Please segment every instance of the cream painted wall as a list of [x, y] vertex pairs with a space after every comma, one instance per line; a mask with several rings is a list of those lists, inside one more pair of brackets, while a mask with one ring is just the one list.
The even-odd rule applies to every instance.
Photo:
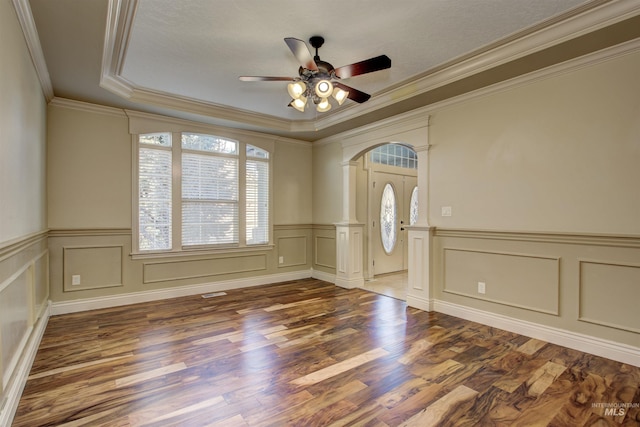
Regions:
[[[53, 103], [48, 108], [49, 170], [49, 228], [54, 229], [95, 228], [131, 228], [131, 180], [132, 142], [128, 126], [128, 119], [123, 112], [106, 108], [102, 111], [88, 103], [83, 110], [81, 104], [75, 102], [71, 108], [63, 102]], [[277, 141], [273, 157], [274, 203], [274, 224], [312, 224], [312, 200], [311, 191], [312, 169], [312, 149], [311, 144]]]
[[340, 143], [336, 142], [319, 145], [313, 145], [313, 220], [314, 224], [333, 224], [342, 220], [342, 210], [343, 170], [341, 165], [342, 161], [342, 147]]
[[274, 200], [274, 224], [280, 225], [287, 224], [311, 224], [313, 220], [312, 211], [312, 149], [311, 144], [276, 141], [276, 146], [273, 161], [274, 180], [275, 184], [273, 196]]
[[132, 144], [128, 129], [128, 120], [123, 111], [104, 109], [105, 113], [101, 113], [62, 106], [54, 102], [48, 106], [48, 159], [49, 229], [92, 228], [131, 228], [131, 195], [132, 189], [131, 172]]
[[[429, 151], [421, 151], [428, 176], [427, 196], [432, 252], [413, 265], [427, 265], [430, 278], [428, 300], [413, 300], [425, 307], [505, 328], [514, 328], [517, 332], [635, 364], [640, 360], [640, 327], [635, 304], [626, 302], [638, 293], [640, 270], [640, 83], [640, 53], [635, 51], [576, 69], [479, 95], [466, 97], [411, 112], [394, 123], [375, 125], [333, 137], [314, 146], [314, 223], [331, 223], [341, 220], [342, 161], [378, 141], [421, 141], [425, 136], [416, 128], [416, 135], [403, 132], [403, 123], [428, 123]], [[452, 206], [452, 217], [441, 217], [441, 206]], [[478, 281], [486, 284], [486, 294], [478, 293]]]
[[10, 1], [1, 1], [0, 6], [0, 178], [0, 247], [6, 242], [46, 229], [46, 189], [45, 176], [46, 164], [45, 131], [46, 121], [44, 96], [14, 9]]
[[0, 403], [0, 425], [9, 425], [16, 407], [32, 361], [31, 357], [44, 329], [48, 296], [48, 272], [46, 192], [46, 101], [16, 14], [11, 1], [3, 0], [0, 4]]
[[[240, 280], [244, 283], [251, 283], [251, 277], [277, 275], [285, 280], [296, 272], [309, 272], [313, 263], [312, 212], [311, 182], [312, 176], [312, 146], [304, 142], [276, 139], [273, 155], [273, 183], [274, 247], [260, 248], [237, 252], [196, 252], [175, 255], [131, 257], [132, 245], [132, 142], [129, 119], [123, 111], [74, 101], [56, 99], [49, 106], [48, 136], [49, 140], [49, 241], [51, 273], [51, 298], [54, 303], [88, 299], [94, 301], [109, 297], [221, 283], [220, 287], [231, 286], [229, 281]], [[74, 274], [81, 277], [81, 285], [73, 285], [71, 279]], [[268, 135], [253, 135], [246, 138], [272, 140]]]
[[[573, 72], [539, 81], [431, 112], [429, 193], [430, 197], [430, 224], [437, 227], [529, 231], [549, 231], [630, 234], [640, 235], [640, 78], [640, 53], [636, 52]], [[440, 216], [441, 206], [452, 206], [453, 216], [445, 218]]]

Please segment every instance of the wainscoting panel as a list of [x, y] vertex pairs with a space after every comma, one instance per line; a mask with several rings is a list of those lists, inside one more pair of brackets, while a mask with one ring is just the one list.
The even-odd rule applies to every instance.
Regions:
[[[554, 315], [558, 315], [559, 305], [559, 258], [511, 253], [488, 252], [472, 250], [444, 248], [444, 292], [470, 297]], [[479, 293], [478, 288], [479, 281], [485, 284], [486, 294]]]
[[278, 258], [283, 260], [278, 262], [278, 268], [307, 265], [309, 262], [307, 252], [308, 240], [306, 235], [300, 235], [296, 236], [286, 236], [277, 238]]
[[10, 421], [17, 405], [40, 339], [49, 316], [48, 306], [48, 266], [47, 231], [41, 231], [14, 241], [0, 244], [0, 426], [10, 425]]
[[633, 332], [640, 333], [640, 265], [632, 265], [600, 261], [580, 260], [580, 277], [579, 320]]
[[143, 283], [147, 284], [187, 279], [203, 278], [236, 273], [241, 273], [262, 271], [267, 269], [267, 262], [265, 254], [239, 255], [192, 260], [174, 260], [147, 262], [143, 263]]
[[315, 258], [314, 263], [315, 265], [333, 269], [337, 266], [335, 264], [336, 256], [336, 244], [334, 236], [330, 237], [324, 236], [315, 236]]
[[[123, 286], [123, 275], [122, 271], [123, 261], [123, 245], [111, 245], [97, 246], [69, 246], [63, 248], [63, 280], [65, 292], [105, 288]], [[73, 276], [79, 276], [79, 283], [74, 284]]]
[[35, 322], [42, 313], [48, 303], [49, 297], [49, 253], [47, 249], [33, 262], [33, 273], [34, 289], [33, 293], [34, 299], [34, 308], [32, 321]]
[[[640, 359], [640, 319], [637, 302], [640, 291], [640, 235], [599, 235], [593, 234], [457, 229], [438, 229], [434, 230], [432, 288], [434, 309], [458, 316], [488, 324], [617, 360], [638, 364]], [[486, 294], [478, 293], [478, 282], [485, 282]]]
[[336, 229], [334, 225], [316, 225], [313, 230], [313, 269], [334, 275], [336, 274]]
[[2, 370], [2, 389], [6, 388], [12, 374], [15, 369], [21, 350], [24, 346], [24, 341], [28, 336], [30, 324], [29, 319], [30, 310], [29, 297], [29, 271], [26, 266], [5, 282], [0, 285], [0, 354]]

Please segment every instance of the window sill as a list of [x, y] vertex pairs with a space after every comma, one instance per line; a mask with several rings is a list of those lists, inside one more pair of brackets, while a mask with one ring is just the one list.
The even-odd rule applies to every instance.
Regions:
[[130, 254], [131, 260], [148, 259], [171, 258], [192, 257], [214, 255], [221, 255], [238, 253], [257, 252], [271, 251], [276, 246], [273, 244], [266, 244], [262, 245], [255, 245], [240, 247], [208, 248], [201, 248], [185, 249], [174, 251], [139, 252]]

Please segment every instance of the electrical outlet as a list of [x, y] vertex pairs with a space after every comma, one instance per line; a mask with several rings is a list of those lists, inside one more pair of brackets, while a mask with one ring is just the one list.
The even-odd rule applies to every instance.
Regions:
[[485, 282], [478, 282], [478, 293], [483, 294], [485, 294], [486, 290], [486, 286]]
[[71, 278], [71, 284], [75, 286], [80, 285], [81, 283], [81, 276], [79, 275], [72, 275]]
[[279, 264], [283, 264], [284, 262], [284, 256], [279, 256]]
[[450, 206], [443, 206], [441, 209], [441, 216], [444, 217], [451, 217], [452, 215], [452, 207]]

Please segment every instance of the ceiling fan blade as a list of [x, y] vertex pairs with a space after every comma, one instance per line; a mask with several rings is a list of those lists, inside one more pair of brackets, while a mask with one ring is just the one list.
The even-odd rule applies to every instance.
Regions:
[[279, 77], [257, 76], [241, 76], [240, 75], [239, 80], [244, 81], [293, 81], [294, 79], [295, 78], [289, 77]]
[[354, 101], [359, 103], [363, 103], [370, 99], [371, 95], [368, 94], [338, 82], [332, 81], [333, 85], [343, 90], [348, 92], [348, 98]]
[[317, 71], [318, 68], [305, 42], [301, 40], [294, 38], [284, 38], [285, 42], [288, 46], [302, 67], [310, 70]]
[[391, 59], [385, 55], [383, 55], [372, 58], [349, 65], [343, 66], [335, 69], [335, 75], [340, 78], [345, 78], [390, 68], [391, 66]]

